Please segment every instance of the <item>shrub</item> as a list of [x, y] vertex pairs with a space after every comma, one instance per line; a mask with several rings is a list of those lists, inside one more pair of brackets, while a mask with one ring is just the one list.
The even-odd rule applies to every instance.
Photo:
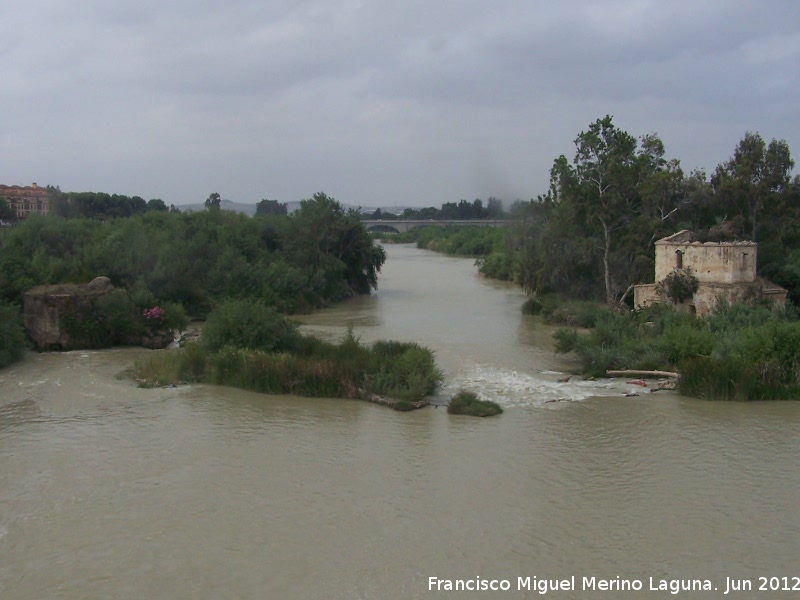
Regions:
[[257, 300], [227, 300], [218, 305], [210, 314], [203, 330], [202, 343], [209, 352], [215, 352], [226, 346], [231, 346], [237, 348], [268, 351], [284, 351], [293, 350], [298, 347], [300, 335], [296, 324], [270, 307]]
[[543, 305], [541, 301], [536, 297], [529, 297], [525, 302], [522, 307], [523, 314], [538, 315], [542, 313], [543, 309]]
[[555, 343], [555, 349], [557, 353], [568, 353], [576, 350], [578, 346], [579, 335], [576, 329], [559, 328], [553, 335]]
[[498, 250], [494, 250], [483, 259], [476, 260], [476, 265], [480, 273], [489, 278], [510, 281], [514, 279], [514, 262], [508, 251]]
[[105, 336], [111, 344], [120, 344], [131, 338], [144, 335], [147, 331], [146, 320], [135, 305], [129, 293], [125, 289], [117, 288], [108, 293], [101, 296], [94, 302], [94, 309], [106, 329]]
[[497, 415], [503, 412], [502, 408], [494, 402], [481, 400], [472, 392], [461, 390], [450, 400], [447, 410], [449, 414], [461, 414], [482, 417]]
[[697, 278], [693, 276], [690, 269], [675, 270], [668, 274], [663, 281], [658, 284], [657, 288], [662, 291], [670, 300], [676, 303], [681, 303], [692, 298], [697, 291], [699, 286], [699, 282]]
[[665, 358], [670, 365], [677, 365], [686, 360], [699, 356], [709, 356], [713, 351], [715, 344], [715, 337], [712, 332], [687, 325], [678, 325], [666, 329], [658, 343], [661, 348]]
[[182, 305], [175, 303], [168, 302], [162, 304], [163, 316], [162, 327], [169, 331], [184, 331], [190, 322], [186, 314]]
[[594, 327], [600, 314], [609, 312], [608, 309], [594, 302], [586, 301], [575, 301], [559, 302], [552, 297], [545, 297], [541, 299], [542, 305], [542, 309], [541, 313], [548, 324], [554, 324], [565, 325], [573, 327], [588, 328]]
[[433, 354], [430, 350], [413, 343], [390, 341], [380, 341], [373, 344], [372, 349], [377, 365], [372, 372], [366, 374], [365, 381], [366, 389], [373, 393], [408, 400], [418, 400], [437, 391], [443, 380], [443, 373], [436, 367]]
[[20, 311], [14, 306], [3, 301], [0, 301], [0, 368], [19, 360], [22, 356], [25, 348], [25, 336]]

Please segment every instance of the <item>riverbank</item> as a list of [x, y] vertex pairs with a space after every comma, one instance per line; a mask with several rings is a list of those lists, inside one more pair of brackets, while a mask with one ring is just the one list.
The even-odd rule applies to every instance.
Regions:
[[797, 311], [791, 306], [777, 312], [766, 307], [737, 304], [719, 306], [710, 316], [698, 317], [666, 305], [655, 305], [644, 310], [622, 313], [608, 310], [596, 312], [593, 328], [583, 331], [573, 328], [562, 328], [555, 333], [556, 349], [563, 353], [574, 353], [580, 358], [584, 374], [601, 377], [614, 370], [663, 371], [679, 372], [678, 389], [684, 395], [713, 400], [787, 400], [800, 398], [800, 326]]

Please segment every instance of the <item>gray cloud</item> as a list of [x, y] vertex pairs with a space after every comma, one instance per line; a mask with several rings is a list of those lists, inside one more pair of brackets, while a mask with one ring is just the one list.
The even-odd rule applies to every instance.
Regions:
[[96, 190], [155, 197], [177, 204], [202, 200], [212, 191], [245, 203], [267, 198], [295, 201], [322, 189], [345, 203], [438, 205], [443, 202], [492, 196], [531, 198], [546, 190], [551, 161], [561, 153], [572, 156], [574, 138], [596, 118], [612, 113], [617, 124], [636, 136], [656, 131], [665, 142], [669, 156], [680, 158], [685, 169], [711, 168], [728, 157], [746, 130], [784, 139], [797, 149], [800, 136], [796, 115], [797, 65], [800, 60], [800, 15], [794, 2], [658, 2], [641, 0], [537, 2], [315, 1], [152, 1], [80, 2], [52, 1], [31, 3], [0, 2], [0, 142], [5, 150], [0, 179], [7, 184], [53, 183], [67, 190]]

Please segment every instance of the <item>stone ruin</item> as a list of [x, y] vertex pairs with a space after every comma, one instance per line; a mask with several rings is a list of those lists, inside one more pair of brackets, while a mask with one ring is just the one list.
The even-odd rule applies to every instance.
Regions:
[[[68, 332], [67, 320], [91, 310], [97, 299], [115, 289], [108, 277], [97, 277], [87, 284], [65, 284], [40, 286], [29, 289], [24, 295], [24, 324], [30, 338], [34, 343], [37, 350], [68, 350], [87, 347], [81, 341], [72, 339]], [[157, 335], [128, 340], [129, 345], [140, 345], [150, 348], [163, 348], [173, 341], [172, 333]]]

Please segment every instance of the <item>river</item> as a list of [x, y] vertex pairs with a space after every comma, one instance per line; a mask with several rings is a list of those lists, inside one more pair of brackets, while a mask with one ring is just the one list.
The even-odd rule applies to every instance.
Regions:
[[[794, 586], [800, 573], [800, 403], [707, 403], [666, 392], [652, 393], [618, 380], [559, 382], [570, 361], [552, 353], [551, 328], [519, 312], [524, 296], [515, 286], [478, 278], [471, 260], [446, 257], [407, 246], [390, 246], [377, 293], [303, 317], [304, 331], [339, 339], [350, 324], [364, 343], [377, 339], [415, 340], [432, 348], [447, 379], [439, 404], [462, 387], [504, 405], [504, 414], [486, 419], [448, 415], [442, 406], [403, 414], [360, 401], [272, 396], [201, 385], [144, 391], [118, 375], [147, 350], [129, 349], [27, 355], [24, 361], [0, 371], [0, 597], [9, 600], [57, 598], [147, 598], [394, 599], [446, 597], [453, 592], [431, 591], [431, 580], [467, 580], [469, 586], [509, 585], [506, 591], [456, 592], [462, 598], [535, 598], [537, 581], [559, 579], [577, 588], [547, 592], [558, 598], [722, 598], [732, 579], [735, 598], [796, 597], [797, 592], [759, 592], [760, 577], [786, 577], [765, 583]], [[711, 585], [716, 591], [680, 593], [648, 588], [665, 584]], [[642, 591], [601, 591], [603, 578], [608, 586], [642, 585]]]

